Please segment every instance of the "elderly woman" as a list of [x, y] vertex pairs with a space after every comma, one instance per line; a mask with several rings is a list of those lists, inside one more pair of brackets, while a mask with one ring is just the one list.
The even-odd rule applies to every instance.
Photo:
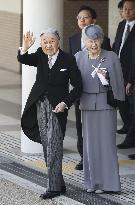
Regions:
[[[62, 194], [66, 192], [66, 188], [62, 173], [63, 142], [66, 126], [68, 110], [74, 101], [79, 98], [82, 90], [82, 82], [80, 72], [77, 66], [76, 62], [75, 57], [68, 54], [64, 52], [60, 49], [60, 38], [57, 29], [49, 28], [41, 33], [40, 40], [41, 47], [38, 48], [36, 52], [30, 54], [26, 51], [34, 44], [35, 40], [33, 37], [33, 33], [27, 32], [24, 36], [23, 41], [23, 45], [21, 49], [18, 53], [18, 61], [24, 64], [37, 67], [37, 73], [36, 80], [30, 94], [25, 107], [22, 117], [21, 122], [22, 128], [26, 136], [32, 140], [37, 142], [42, 143], [43, 147], [44, 155], [48, 170], [48, 184], [47, 191], [43, 194], [41, 196], [42, 199], [52, 198], [58, 195]], [[69, 93], [69, 80], [73, 88]]]
[[83, 92], [82, 96], [80, 100], [80, 108], [82, 112], [82, 124], [84, 144], [84, 185], [88, 192], [102, 193], [103, 191], [109, 192], [111, 191], [116, 192], [120, 192], [121, 188], [120, 181], [116, 145], [116, 126], [117, 122], [116, 109], [107, 103], [107, 88], [110, 82], [113, 92], [114, 98], [120, 101], [124, 101], [124, 86], [122, 73], [121, 66], [119, 60], [117, 56], [114, 52], [101, 49], [101, 45], [103, 40], [104, 34], [102, 28], [97, 25], [91, 25], [84, 28], [82, 37], [85, 44], [86, 50], [78, 52], [75, 56], [77, 61], [78, 66], [81, 72], [83, 83]]

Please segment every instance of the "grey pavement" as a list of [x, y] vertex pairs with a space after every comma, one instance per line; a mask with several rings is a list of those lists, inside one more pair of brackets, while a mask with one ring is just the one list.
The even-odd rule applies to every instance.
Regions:
[[[89, 195], [85, 193], [83, 186], [83, 171], [76, 171], [74, 168], [80, 158], [76, 147], [77, 139], [75, 125], [74, 107], [72, 107], [69, 113], [66, 136], [64, 142], [63, 174], [67, 185], [67, 195], [58, 197], [52, 200], [42, 201], [38, 195], [45, 191], [46, 183], [46, 176], [47, 170], [44, 161], [43, 154], [30, 155], [22, 153], [20, 149], [21, 139], [21, 129], [20, 125], [21, 109], [21, 77], [20, 75], [1, 68], [0, 71], [0, 142], [1, 140], [0, 147], [0, 205], [16, 205], [14, 204], [22, 205], [50, 204], [71, 205], [88, 204], [92, 205], [119, 204], [135, 204], [135, 160], [128, 160], [128, 154], [135, 153], [135, 148], [130, 149], [118, 150], [118, 155], [120, 167], [120, 172], [122, 187], [122, 194], [120, 195], [109, 194], [95, 195]], [[117, 143], [120, 143], [126, 137], [122, 135], [117, 135]], [[118, 129], [123, 125], [118, 113]]]

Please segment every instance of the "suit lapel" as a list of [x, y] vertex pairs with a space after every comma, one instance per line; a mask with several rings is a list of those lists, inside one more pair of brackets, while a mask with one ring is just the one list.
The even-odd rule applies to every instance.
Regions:
[[77, 51], [80, 51], [81, 49], [81, 33], [78, 33], [77, 38], [76, 36], [76, 41]]
[[45, 52], [41, 51], [41, 56], [40, 60], [41, 60], [40, 64], [41, 64], [40, 69], [39, 73], [40, 71], [44, 76], [46, 84], [48, 81], [48, 72], [50, 68], [49, 69], [48, 60], [48, 56], [45, 54], [43, 53]]
[[119, 46], [119, 50], [122, 42], [122, 39], [125, 27], [126, 21], [123, 21], [123, 23], [121, 25], [119, 33], [119, 45], [118, 48]]
[[63, 60], [62, 62], [63, 53], [61, 49], [60, 49], [56, 60], [54, 64], [51, 69], [61, 69], [62, 65]]
[[126, 40], [123, 46], [127, 44], [130, 39], [134, 36], [135, 36], [135, 23], [134, 25]]
[[135, 25], [134, 25], [126, 40], [123, 46], [121, 51], [127, 47], [129, 42], [132, 41], [132, 37], [134, 37], [135, 35]]

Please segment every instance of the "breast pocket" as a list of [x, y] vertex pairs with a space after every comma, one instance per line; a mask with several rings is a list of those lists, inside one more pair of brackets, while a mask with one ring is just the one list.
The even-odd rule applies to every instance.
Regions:
[[63, 76], [67, 76], [69, 70], [66, 68], [60, 68], [62, 69], [58, 70], [58, 75]]
[[51, 83], [56, 83], [57, 85], [61, 85], [61, 86], [66, 84], [68, 82], [69, 78], [69, 73], [68, 69], [64, 68], [60, 68], [62, 69], [53, 70], [54, 72], [52, 74], [52, 80], [53, 82]]
[[68, 70], [66, 69], [62, 68], [64, 69], [60, 69], [60, 72], [64, 72]]

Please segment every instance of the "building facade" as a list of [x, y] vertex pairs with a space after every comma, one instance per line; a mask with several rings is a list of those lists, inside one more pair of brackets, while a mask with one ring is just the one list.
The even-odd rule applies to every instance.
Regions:
[[[21, 0], [0, 0], [0, 46], [0, 51], [1, 55], [0, 66], [2, 68], [8, 69], [16, 72], [20, 72], [20, 66], [17, 61], [16, 58], [16, 51], [21, 44], [22, 39], [23, 23], [23, 1]], [[68, 51], [68, 37], [72, 35], [74, 32], [78, 31], [76, 16], [78, 8], [82, 5], [88, 5], [95, 9], [97, 13], [97, 24], [98, 24], [102, 27], [103, 27], [105, 34], [109, 36], [111, 40], [112, 43], [113, 41], [117, 25], [120, 19], [117, 10], [117, 6], [118, 0], [98, 0], [100, 1], [92, 0], [63, 0], [64, 2], [63, 6], [64, 6], [63, 10], [64, 15], [63, 20], [63, 48]], [[53, 0], [54, 2], [58, 0]], [[34, 0], [33, 1], [33, 6], [34, 4]], [[39, 10], [39, 14], [40, 16], [40, 12]]]

